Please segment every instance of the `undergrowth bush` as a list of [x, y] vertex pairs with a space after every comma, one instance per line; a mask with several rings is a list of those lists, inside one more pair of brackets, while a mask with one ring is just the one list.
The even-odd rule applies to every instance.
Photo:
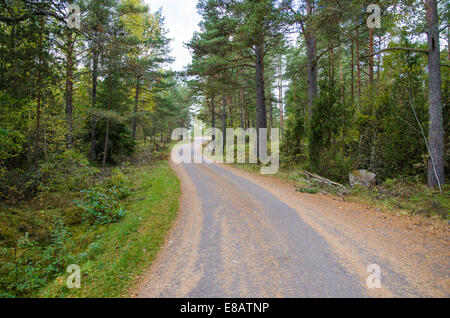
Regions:
[[131, 183], [121, 169], [115, 169], [110, 177], [100, 186], [81, 191], [84, 195], [84, 199], [81, 201], [75, 201], [76, 205], [83, 210], [82, 217], [85, 223], [92, 225], [99, 224], [108, 224], [118, 222], [126, 213], [125, 208], [121, 205], [120, 201], [128, 197], [131, 193]]
[[90, 188], [92, 189], [80, 191], [86, 195], [83, 201], [76, 201], [75, 204], [83, 210], [83, 215], [82, 215], [84, 222], [92, 225], [101, 224], [108, 224], [118, 222], [126, 213], [126, 211], [122, 205], [118, 202], [117, 197], [118, 192], [111, 189], [108, 194], [99, 188]]
[[74, 259], [70, 251], [70, 247], [72, 243], [68, 229], [61, 218], [55, 218], [52, 227], [52, 232], [50, 242], [44, 246], [31, 239], [28, 233], [18, 240], [14, 247], [4, 247], [0, 248], [0, 297], [22, 297], [31, 296], [34, 291], [40, 288], [53, 279], [64, 272], [67, 265], [72, 263]]

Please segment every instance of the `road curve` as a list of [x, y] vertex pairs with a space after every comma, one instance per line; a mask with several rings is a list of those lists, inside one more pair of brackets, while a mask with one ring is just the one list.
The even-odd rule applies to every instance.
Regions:
[[[172, 164], [180, 179], [183, 193], [179, 217], [160, 254], [146, 275], [136, 292], [136, 297], [242, 297], [246, 298], [275, 297], [449, 297], [448, 237], [447, 233], [432, 236], [418, 228], [414, 234], [405, 229], [405, 224], [356, 205], [332, 200], [328, 197], [307, 195], [295, 192], [292, 187], [278, 180], [252, 175], [226, 166], [214, 164]], [[367, 287], [367, 268], [371, 263], [381, 267], [382, 287], [371, 289]], [[181, 151], [190, 151], [190, 144], [179, 147]], [[409, 235], [416, 240], [405, 242]]]

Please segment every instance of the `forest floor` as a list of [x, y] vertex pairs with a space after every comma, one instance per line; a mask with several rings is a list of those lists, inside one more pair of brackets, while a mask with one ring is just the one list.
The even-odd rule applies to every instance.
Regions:
[[[0, 244], [0, 297], [116, 297], [127, 296], [129, 288], [139, 280], [139, 276], [154, 260], [164, 241], [164, 238], [171, 228], [179, 208], [180, 186], [179, 181], [167, 161], [167, 147], [156, 153], [146, 146], [144, 151], [139, 152], [138, 164], [114, 169], [117, 173], [97, 181], [97, 191], [111, 190], [120, 191], [120, 185], [126, 181], [128, 192], [126, 197], [117, 199], [117, 203], [126, 210], [126, 214], [119, 220], [106, 224], [88, 224], [81, 220], [80, 209], [75, 203], [83, 198], [82, 189], [43, 194], [42, 200], [34, 200], [9, 206], [3, 203], [0, 207]], [[69, 289], [66, 283], [68, 276], [66, 269], [69, 264], [78, 264], [81, 269], [81, 289]], [[29, 233], [29, 240], [34, 243], [24, 246], [22, 238], [25, 232]], [[55, 219], [64, 221], [55, 229]]]
[[[82, 285], [80, 289], [68, 289], [65, 284], [66, 274], [40, 291], [39, 297], [108, 297], [125, 297], [128, 293], [128, 289], [138, 281], [142, 272], [153, 262], [164, 241], [164, 238], [171, 228], [179, 207], [178, 201], [180, 194], [179, 181], [167, 161], [162, 161], [153, 166], [144, 166], [138, 169], [130, 176], [133, 180], [134, 186], [133, 194], [126, 200], [127, 214], [120, 222], [95, 229], [95, 239], [88, 247], [93, 250], [85, 263], [81, 264], [82, 280]], [[82, 241], [94, 233], [87, 234], [82, 231], [73, 239], [76, 241]]]
[[[209, 164], [172, 164], [181, 182], [182, 194], [180, 214], [158, 257], [133, 293], [134, 297], [448, 297], [450, 293], [450, 266], [448, 225], [439, 218], [396, 214], [373, 208], [366, 204], [343, 202], [342, 198], [320, 193], [314, 194], [301, 192], [291, 180], [262, 176], [229, 165]], [[366, 281], [370, 278], [368, 269], [374, 263], [381, 269], [381, 288], [369, 288]], [[183, 144], [182, 151], [192, 151]]]

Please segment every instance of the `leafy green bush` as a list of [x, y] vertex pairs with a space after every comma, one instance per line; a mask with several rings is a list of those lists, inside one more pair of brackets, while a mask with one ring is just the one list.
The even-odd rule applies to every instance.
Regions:
[[14, 157], [23, 150], [23, 144], [25, 144], [25, 136], [21, 132], [2, 128], [0, 128], [0, 162]]
[[302, 141], [304, 140], [305, 136], [304, 118], [300, 112], [296, 111], [293, 115], [287, 122], [287, 127], [283, 141], [281, 145], [281, 154], [280, 158], [282, 166], [288, 167], [292, 164], [303, 162], [306, 160], [306, 149], [303, 148]]
[[[123, 172], [120, 168], [114, 169], [112, 175], [104, 183], [102, 187], [106, 189], [107, 194], [108, 194], [119, 200], [122, 200], [128, 197], [132, 193], [131, 187], [131, 183], [127, 176]], [[132, 168], [127, 168], [130, 169]]]
[[106, 193], [99, 188], [93, 188], [92, 189], [80, 191], [86, 195], [84, 201], [76, 201], [75, 204], [83, 210], [83, 220], [91, 225], [98, 224], [108, 224], [118, 222], [126, 213], [126, 211], [122, 205], [118, 201], [119, 197], [123, 195], [123, 191], [116, 187], [108, 190]]

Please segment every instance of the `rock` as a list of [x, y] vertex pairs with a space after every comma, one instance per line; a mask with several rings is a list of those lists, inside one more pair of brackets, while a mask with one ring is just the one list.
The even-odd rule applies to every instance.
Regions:
[[349, 173], [349, 175], [350, 185], [353, 187], [358, 184], [361, 185], [368, 187], [368, 186], [372, 186], [376, 185], [376, 174], [373, 173], [369, 171], [362, 169], [364, 170], [355, 170]]

